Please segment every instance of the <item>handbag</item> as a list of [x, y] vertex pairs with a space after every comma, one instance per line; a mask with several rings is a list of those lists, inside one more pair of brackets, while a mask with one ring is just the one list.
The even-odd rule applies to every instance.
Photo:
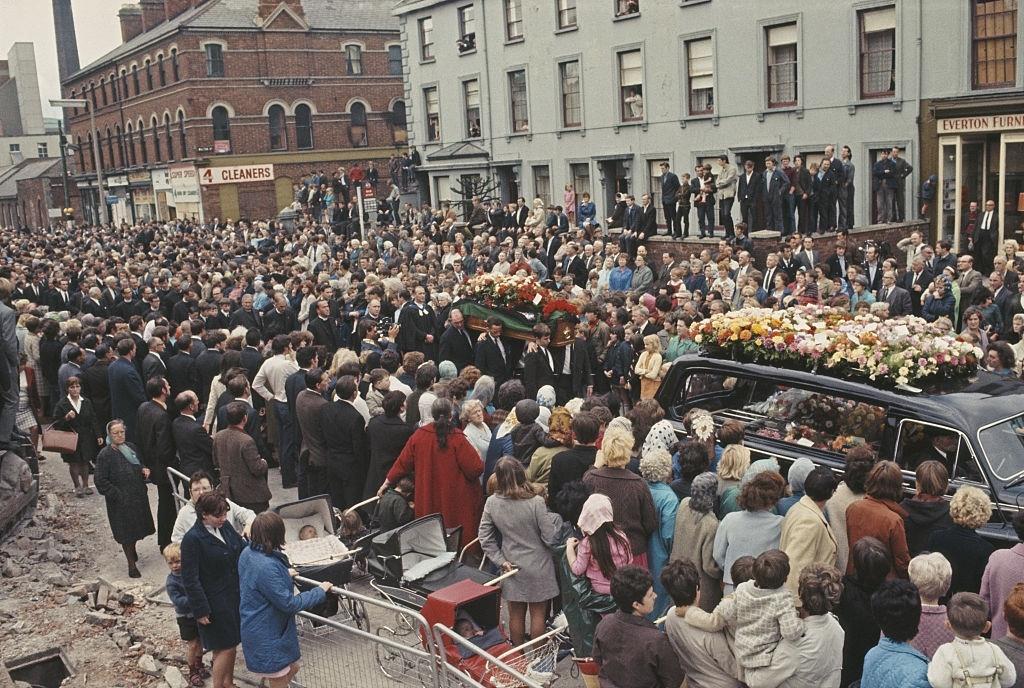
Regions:
[[52, 423], [42, 429], [42, 447], [43, 451], [57, 452], [64, 454], [74, 453], [77, 449], [78, 439], [78, 433], [73, 431], [68, 431], [55, 429], [56, 423]]

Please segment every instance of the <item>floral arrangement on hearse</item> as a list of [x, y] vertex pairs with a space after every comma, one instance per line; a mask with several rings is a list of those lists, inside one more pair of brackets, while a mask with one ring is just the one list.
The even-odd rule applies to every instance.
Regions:
[[567, 299], [556, 297], [554, 292], [543, 286], [532, 275], [507, 275], [486, 273], [474, 276], [462, 285], [459, 294], [462, 298], [466, 298], [486, 307], [507, 309], [538, 314], [545, 320], [578, 316], [579, 308]]
[[882, 320], [869, 314], [853, 315], [842, 309], [812, 305], [806, 305], [783, 310], [748, 308], [715, 315], [691, 325], [691, 337], [709, 354], [749, 362], [809, 370], [840, 377], [864, 378], [878, 384], [904, 385], [935, 376], [962, 376], [975, 372], [981, 352], [976, 346], [940, 329], [920, 318], [910, 316]]

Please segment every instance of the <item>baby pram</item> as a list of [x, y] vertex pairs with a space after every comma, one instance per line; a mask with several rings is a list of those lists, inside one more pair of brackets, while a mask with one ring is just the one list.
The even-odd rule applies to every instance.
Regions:
[[[334, 514], [327, 495], [320, 495], [278, 506], [274, 509], [285, 523], [285, 551], [292, 565], [302, 577], [318, 581], [328, 581], [340, 588], [346, 588], [351, 580], [354, 552], [350, 551], [339, 539], [336, 534], [339, 521]], [[332, 617], [339, 613], [338, 597], [330, 594], [324, 603], [309, 610], [313, 614], [327, 618]], [[360, 628], [366, 628], [366, 613], [361, 604], [350, 601], [344, 611], [349, 618], [344, 621], [353, 621]], [[308, 540], [299, 540], [299, 533], [306, 526], [312, 526], [316, 531], [316, 538]], [[310, 589], [309, 585], [298, 583], [299, 590]]]
[[438, 646], [447, 662], [487, 688], [510, 688], [527, 685], [472, 648], [493, 657], [520, 674], [541, 685], [547, 685], [558, 678], [555, 672], [562, 629], [554, 629], [517, 647], [512, 645], [501, 627], [501, 589], [496, 585], [483, 585], [472, 580], [463, 580], [429, 594], [420, 614], [433, 627], [438, 624], [455, 631], [455, 635], [444, 633], [437, 633]]

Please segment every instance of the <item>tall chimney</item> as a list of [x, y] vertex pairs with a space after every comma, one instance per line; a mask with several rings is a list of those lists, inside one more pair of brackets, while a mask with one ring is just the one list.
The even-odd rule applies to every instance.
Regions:
[[166, 10], [164, 0], [140, 0], [140, 4], [142, 11], [144, 31], [149, 31], [165, 21], [166, 21]]
[[143, 22], [143, 10], [137, 5], [129, 5], [122, 6], [118, 13], [120, 23], [122, 42], [126, 43], [142, 33], [144, 29]]
[[62, 82], [69, 76], [80, 69], [80, 63], [71, 0], [52, 0], [52, 4], [57, 51], [59, 73], [59, 77]]
[[195, 0], [166, 0], [166, 18], [169, 21], [195, 6]]

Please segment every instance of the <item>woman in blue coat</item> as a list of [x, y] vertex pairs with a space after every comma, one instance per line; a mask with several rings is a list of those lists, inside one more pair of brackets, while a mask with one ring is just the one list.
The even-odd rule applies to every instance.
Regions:
[[209, 492], [199, 497], [195, 504], [197, 521], [185, 535], [181, 543], [182, 566], [181, 573], [190, 605], [199, 626], [199, 634], [204, 649], [213, 652], [213, 688], [234, 688], [233, 677], [236, 652], [240, 639], [238, 558], [245, 546], [241, 537], [227, 521], [228, 505], [226, 498], [218, 492]]
[[632, 283], [633, 271], [628, 266], [629, 258], [627, 253], [624, 252], [619, 254], [617, 267], [613, 268], [609, 275], [609, 289], [612, 291], [629, 291]]
[[243, 651], [247, 668], [266, 681], [269, 688], [286, 688], [299, 670], [299, 646], [294, 617], [297, 613], [323, 603], [332, 584], [328, 581], [322, 582], [319, 587], [295, 595], [287, 558], [281, 551], [285, 538], [285, 524], [276, 512], [264, 512], [256, 517], [250, 529], [250, 546], [244, 549], [239, 559], [240, 613]]

